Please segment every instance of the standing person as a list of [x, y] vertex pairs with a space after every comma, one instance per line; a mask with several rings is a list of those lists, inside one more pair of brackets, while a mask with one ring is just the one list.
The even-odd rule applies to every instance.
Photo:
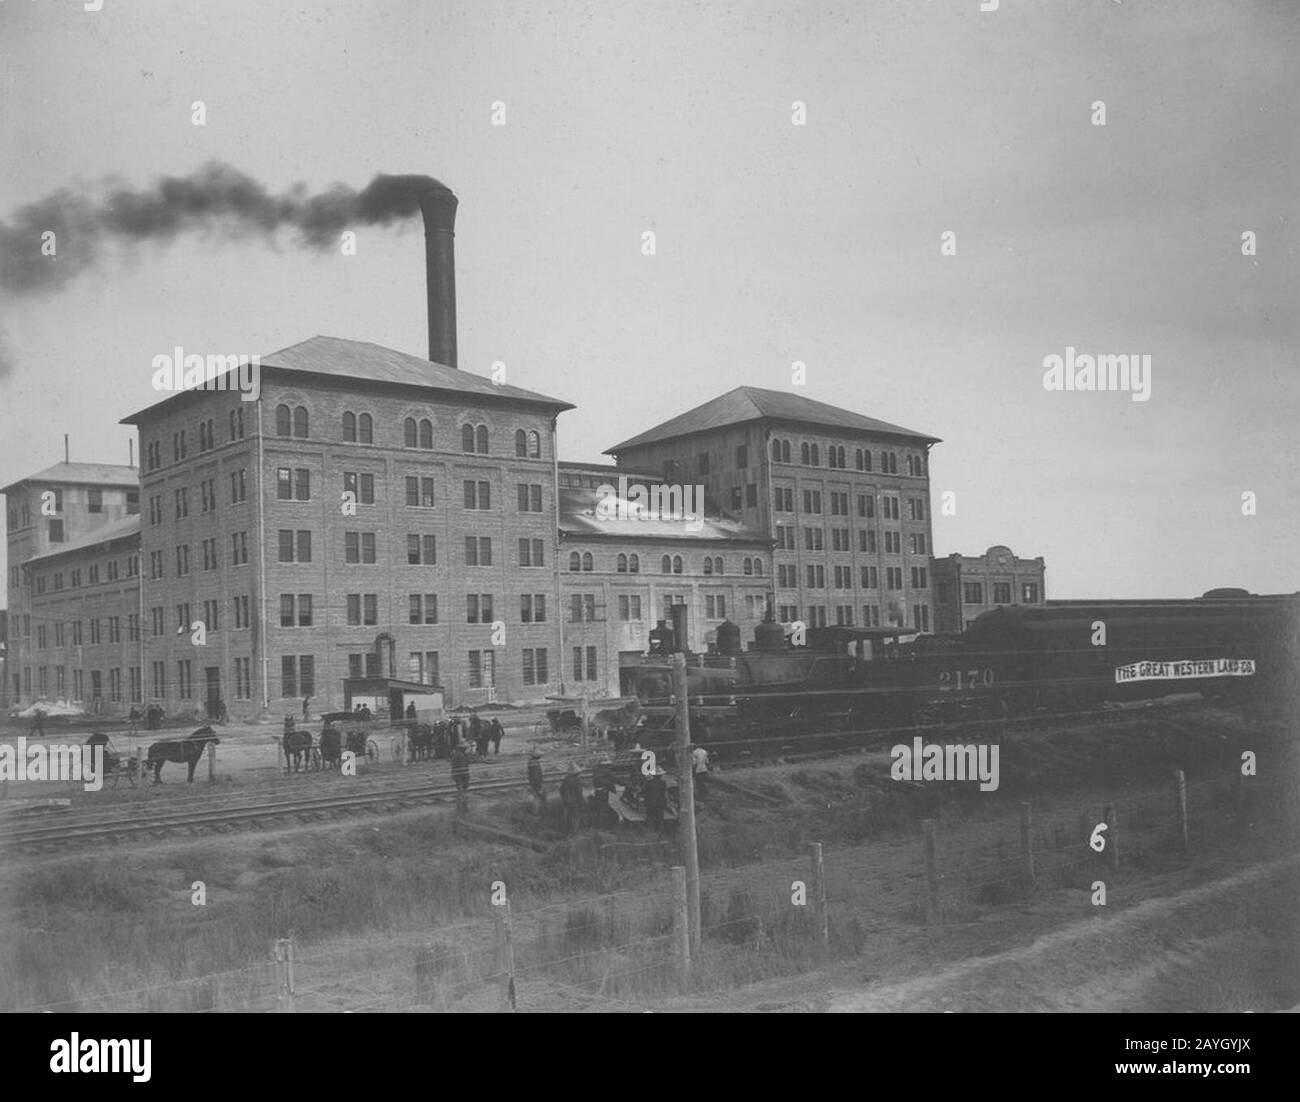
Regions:
[[663, 769], [656, 768], [651, 776], [647, 778], [643, 787], [643, 793], [647, 822], [654, 827], [656, 833], [662, 835], [664, 823], [663, 818], [667, 803], [667, 792]]
[[476, 753], [479, 758], [486, 758], [490, 739], [490, 729], [487, 723], [482, 721], [475, 715], [471, 726]]
[[575, 833], [580, 825], [582, 808], [583, 788], [580, 777], [580, 770], [576, 763], [570, 763], [567, 774], [561, 783], [560, 795], [564, 816], [566, 834], [571, 835]]
[[468, 790], [469, 784], [469, 758], [463, 745], [458, 745], [451, 755], [451, 774], [459, 795], [463, 797]]
[[409, 702], [405, 712], [405, 717], [408, 719], [413, 720], [417, 718], [416, 708], [414, 702], [414, 701]]
[[504, 729], [499, 718], [494, 718], [491, 722], [491, 739], [494, 755], [499, 755], [500, 745], [504, 736]]
[[44, 720], [46, 714], [43, 709], [37, 708], [34, 713], [32, 726], [29, 733], [39, 737], [45, 737]]
[[302, 717], [305, 723], [309, 717], [309, 702], [310, 698], [309, 696], [305, 696], [302, 703]]
[[692, 769], [694, 776], [695, 787], [697, 792], [702, 792], [705, 785], [705, 777], [709, 771], [709, 753], [703, 746], [696, 745], [692, 750]]
[[541, 751], [534, 749], [530, 754], [527, 769], [527, 778], [529, 787], [537, 801], [537, 811], [539, 815], [544, 812], [546, 804], [543, 773], [541, 762]]

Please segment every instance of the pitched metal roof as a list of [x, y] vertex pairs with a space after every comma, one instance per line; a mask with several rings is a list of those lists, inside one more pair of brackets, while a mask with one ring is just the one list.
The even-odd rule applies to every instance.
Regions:
[[603, 454], [617, 454], [636, 446], [692, 435], [729, 426], [761, 420], [772, 420], [809, 425], [824, 429], [837, 428], [875, 434], [901, 436], [931, 443], [940, 442], [938, 438], [795, 394], [748, 386], [741, 386], [608, 449]]
[[31, 563], [48, 560], [72, 552], [120, 539], [138, 535], [140, 530], [140, 514], [131, 514], [119, 518], [86, 533], [75, 539], [59, 545], [41, 555], [29, 558], [26, 562]]
[[616, 497], [612, 499], [628, 516], [598, 517], [596, 507], [598, 499], [593, 489], [560, 488], [559, 495], [561, 533], [570, 537], [621, 537], [631, 540], [664, 539], [699, 542], [740, 541], [771, 545], [773, 541], [761, 532], [748, 528], [736, 521], [724, 518], [704, 518], [698, 531], [689, 531], [684, 520], [645, 516], [639, 502], [628, 502]]
[[[509, 400], [543, 406], [556, 412], [576, 408], [571, 403], [514, 386], [493, 383], [484, 377], [369, 342], [317, 335], [299, 343], [260, 357], [260, 366], [283, 371], [406, 386], [486, 399]], [[190, 391], [183, 391], [121, 420], [123, 424], [137, 423], [144, 415]]]
[[86, 463], [70, 463], [60, 462], [37, 473], [20, 479], [0, 489], [4, 493], [24, 483], [42, 483], [139, 487], [139, 472], [137, 468], [121, 465]]

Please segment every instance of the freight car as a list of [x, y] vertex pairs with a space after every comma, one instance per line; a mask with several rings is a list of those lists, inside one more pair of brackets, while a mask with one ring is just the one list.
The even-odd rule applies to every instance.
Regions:
[[[1295, 689], [1300, 662], [1300, 594], [1258, 597], [1236, 590], [1217, 590], [1194, 600], [1058, 602], [1048, 606], [1009, 606], [981, 615], [962, 636], [914, 636], [904, 628], [870, 629], [843, 627], [807, 629], [805, 646], [793, 646], [779, 623], [761, 623], [749, 650], [739, 649], [739, 629], [727, 623], [719, 631], [718, 653], [688, 656], [687, 671], [693, 739], [700, 741], [774, 737], [1002, 717], [1039, 711], [1077, 711], [1180, 693], [1232, 699], [1274, 696]], [[649, 740], [668, 741], [675, 724], [669, 654], [647, 655], [632, 683], [646, 713]]]

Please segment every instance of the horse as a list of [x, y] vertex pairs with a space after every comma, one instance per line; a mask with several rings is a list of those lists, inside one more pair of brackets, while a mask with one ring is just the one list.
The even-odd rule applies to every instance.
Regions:
[[323, 768], [338, 768], [341, 764], [342, 742], [339, 730], [331, 726], [325, 726], [320, 734], [319, 745]]
[[297, 772], [301, 763], [310, 766], [312, 743], [311, 733], [306, 730], [294, 729], [285, 731], [282, 741], [282, 745], [286, 760], [286, 771]]
[[433, 729], [429, 724], [421, 723], [411, 724], [409, 740], [411, 760], [425, 760], [432, 756], [433, 748]]
[[147, 761], [154, 769], [156, 785], [161, 783], [160, 775], [163, 765], [168, 761], [188, 764], [188, 783], [193, 783], [196, 764], [203, 755], [207, 743], [218, 744], [220, 740], [214, 735], [212, 726], [204, 726], [199, 728], [189, 735], [181, 739], [159, 741], [150, 745], [147, 755]]

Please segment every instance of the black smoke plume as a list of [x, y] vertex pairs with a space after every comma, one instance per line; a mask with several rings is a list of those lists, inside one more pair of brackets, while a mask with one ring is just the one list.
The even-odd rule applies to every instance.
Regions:
[[[313, 195], [301, 183], [276, 196], [260, 183], [228, 164], [213, 161], [185, 177], [162, 176], [141, 190], [105, 182], [98, 197], [64, 188], [16, 210], [8, 221], [0, 221], [0, 293], [8, 297], [56, 292], [97, 261], [109, 242], [166, 242], [189, 232], [212, 232], [231, 237], [261, 237], [267, 240], [284, 230], [302, 247], [321, 250], [338, 245], [343, 230], [363, 225], [387, 225], [412, 218], [420, 212], [420, 195], [445, 188], [428, 176], [380, 174], [359, 191], [338, 183]], [[45, 231], [56, 234], [54, 257], [42, 254]]]

